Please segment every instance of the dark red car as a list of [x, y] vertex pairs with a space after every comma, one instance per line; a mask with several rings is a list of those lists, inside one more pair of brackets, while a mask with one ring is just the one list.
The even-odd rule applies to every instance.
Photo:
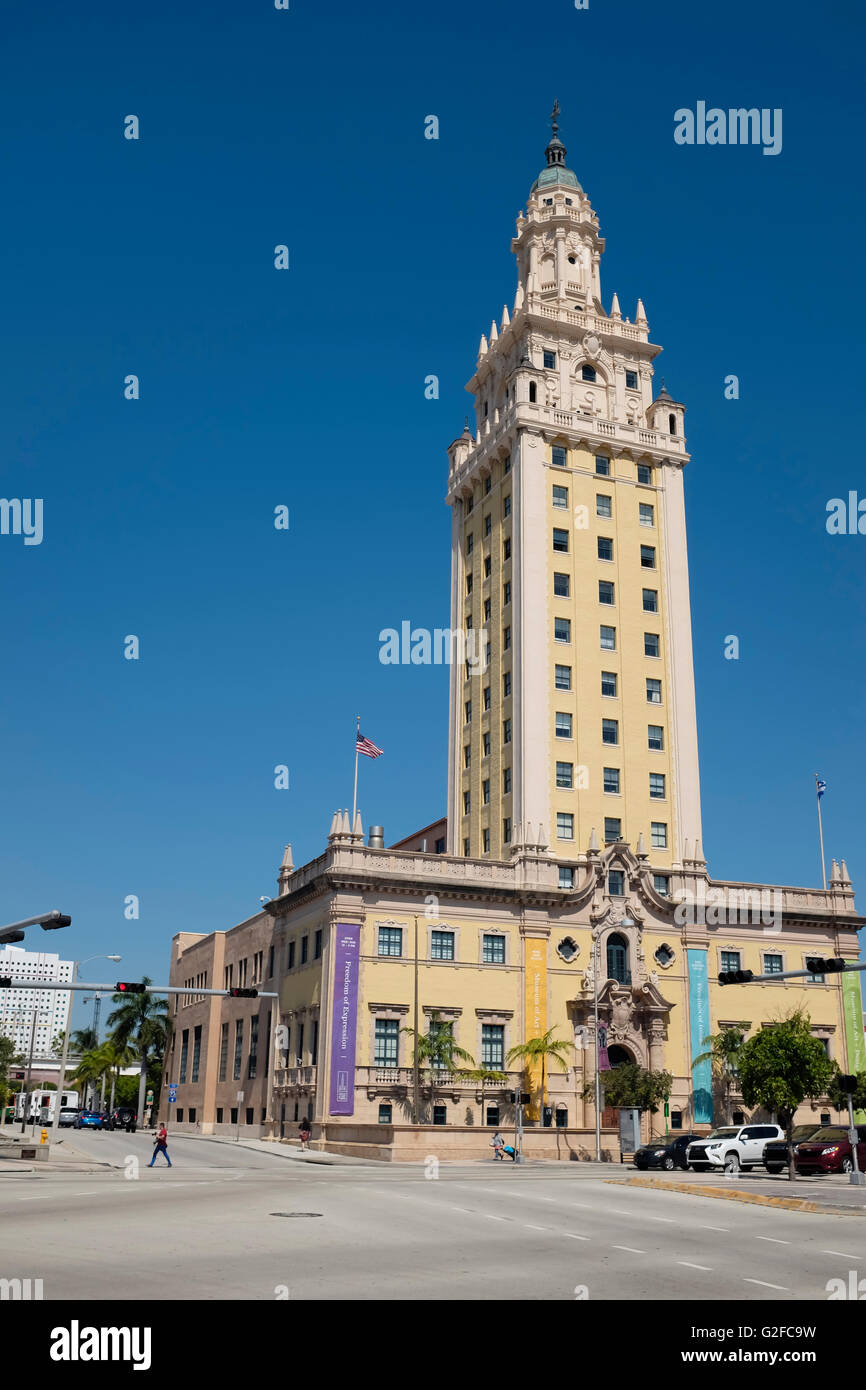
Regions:
[[[852, 1147], [848, 1137], [848, 1126], [834, 1125], [821, 1128], [809, 1140], [798, 1145], [795, 1154], [796, 1171], [802, 1174], [829, 1173], [850, 1173], [853, 1169]], [[857, 1125], [856, 1129], [858, 1134], [857, 1157], [860, 1171], [866, 1172], [866, 1125]]]

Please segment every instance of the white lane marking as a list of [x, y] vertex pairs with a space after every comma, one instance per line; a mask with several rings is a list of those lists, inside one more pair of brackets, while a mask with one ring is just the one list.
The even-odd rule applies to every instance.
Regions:
[[486, 1218], [499, 1221], [505, 1221], [509, 1220], [509, 1218], [487, 1213], [482, 1213]]
[[469, 1209], [465, 1209], [455, 1206], [450, 1209], [459, 1212], [463, 1214], [475, 1214]]
[[698, 1228], [718, 1232], [729, 1233], [729, 1228], [721, 1228], [715, 1226], [703, 1225]]
[[790, 1245], [790, 1241], [764, 1236], [756, 1236], [755, 1239], [775, 1243]]
[[604, 1209], [604, 1211], [613, 1214], [619, 1214], [633, 1216], [636, 1212], [621, 1209], [609, 1208]]
[[620, 1245], [613, 1245], [612, 1248], [629, 1253], [646, 1253], [645, 1251], [631, 1247], [628, 1247]]
[[591, 1239], [589, 1237], [569, 1232], [561, 1232], [562, 1235], [566, 1237], [585, 1241], [589, 1241]]
[[557, 1199], [550, 1197], [538, 1195], [538, 1200], [549, 1202], [555, 1202]]
[[707, 1272], [712, 1272], [711, 1267], [701, 1266], [703, 1265], [685, 1261], [676, 1261], [677, 1264], [690, 1268]]
[[651, 1216], [647, 1215], [645, 1219], [672, 1224], [677, 1224], [673, 1218], [666, 1218], [655, 1216]]
[[745, 1278], [743, 1282], [747, 1282], [780, 1291], [791, 1291], [787, 1286], [781, 1286], [761, 1280], [749, 1278]]
[[820, 1253], [826, 1253], [835, 1256], [851, 1259], [858, 1259], [862, 1257], [858, 1256], [855, 1256], [849, 1253], [826, 1249], [822, 1249]]
[[56, 1194], [42, 1194], [36, 1196], [24, 1197], [17, 1199], [20, 1201], [43, 1200], [47, 1199]]
[[542, 1232], [546, 1232], [549, 1228], [523, 1223], [524, 1229], [528, 1229]]

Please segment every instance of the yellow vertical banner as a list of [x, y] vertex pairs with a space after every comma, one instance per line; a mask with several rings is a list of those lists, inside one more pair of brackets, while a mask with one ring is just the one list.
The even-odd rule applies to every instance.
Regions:
[[[547, 1031], [547, 939], [528, 936], [524, 938], [525, 962], [525, 1042], [541, 1037]], [[543, 1118], [537, 1111], [535, 1097], [541, 1083], [541, 1060], [532, 1062], [527, 1068], [532, 1098], [527, 1117], [534, 1121]]]

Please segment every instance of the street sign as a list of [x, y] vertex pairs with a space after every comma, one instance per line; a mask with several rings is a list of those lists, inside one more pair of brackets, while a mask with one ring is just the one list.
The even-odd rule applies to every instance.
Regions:
[[168, 1098], [169, 1104], [177, 1102], [177, 1083], [170, 1083], [168, 1088], [169, 1092]]
[[153, 1101], [153, 1090], [148, 1089], [146, 1093], [146, 1105], [152, 1105]]
[[244, 1091], [239, 1091], [236, 1095], [236, 1100], [238, 1104], [242, 1103], [244, 1099]]

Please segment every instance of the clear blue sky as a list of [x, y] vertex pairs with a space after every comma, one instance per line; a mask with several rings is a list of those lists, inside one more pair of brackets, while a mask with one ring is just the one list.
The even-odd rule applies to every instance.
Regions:
[[[393, 841], [443, 812], [448, 702], [445, 668], [384, 668], [377, 659], [381, 627], [448, 625], [449, 545], [445, 449], [462, 427], [479, 336], [514, 293], [513, 221], [543, 160], [549, 108], [558, 96], [569, 161], [592, 199], [608, 241], [602, 272], [606, 305], [616, 289], [626, 315], [643, 296], [669, 391], [688, 405], [687, 497], [705, 834], [711, 873], [774, 883], [818, 881], [813, 773], [824, 775], [827, 855], [843, 856], [866, 895], [863, 713], [866, 537], [828, 537], [825, 502], [866, 484], [862, 459], [862, 14], [856, 4], [732, 3], [722, 7], [596, 0], [580, 12], [568, 0], [399, 3], [294, 0], [287, 14], [264, 0], [162, 0], [140, 8], [100, 2], [19, 7], [6, 17], [2, 76], [2, 495], [45, 498], [44, 543], [2, 536], [2, 921], [55, 904], [75, 916], [72, 929], [37, 941], [76, 957], [121, 951], [120, 976], [166, 976], [170, 935], [232, 926], [271, 892], [285, 841], [300, 862], [321, 852], [334, 808], [351, 800], [354, 714], [387, 756], [362, 765], [361, 808]], [[783, 108], [783, 152], [675, 145], [673, 111], [697, 104]], [[140, 375], [141, 400], [123, 400], [125, 374]], [[273, 270], [275, 244], [289, 244], [291, 270]], [[141, 638], [141, 660], [122, 659], [127, 633]], [[290, 532], [272, 529], [277, 504], [291, 508]], [[723, 660], [726, 634], [741, 638], [740, 661]], [[273, 789], [276, 763], [290, 766], [290, 790]], [[140, 117], [140, 141], [123, 139], [124, 116]], [[725, 374], [739, 375], [741, 399], [724, 400]], [[441, 119], [439, 142], [422, 138], [427, 114]], [[440, 376], [441, 399], [424, 400], [426, 374]], [[124, 920], [123, 899], [140, 896], [140, 921]]]

